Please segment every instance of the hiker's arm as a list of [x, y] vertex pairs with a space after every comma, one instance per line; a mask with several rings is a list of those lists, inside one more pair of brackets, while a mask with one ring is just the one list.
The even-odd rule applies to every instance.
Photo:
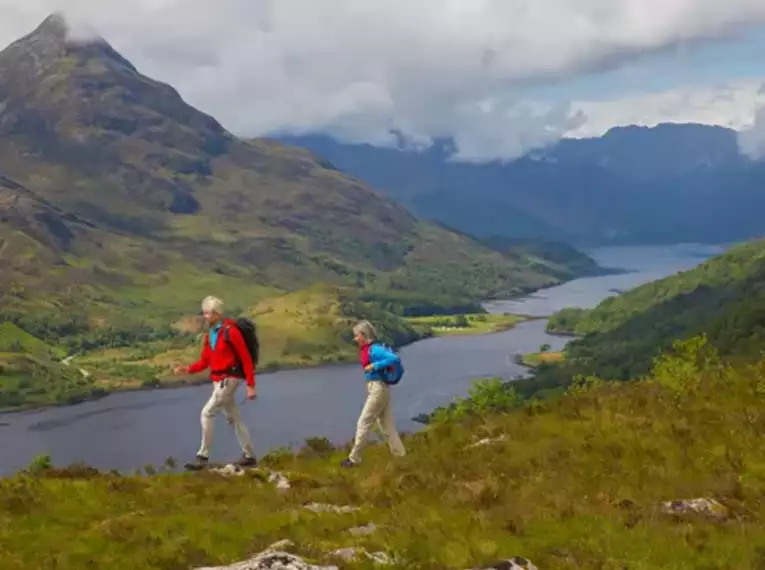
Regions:
[[187, 369], [189, 374], [194, 374], [200, 372], [208, 368], [209, 364], [210, 356], [210, 346], [208, 340], [209, 337], [206, 336], [200, 358], [198, 361], [191, 365]]
[[400, 357], [396, 354], [378, 345], [374, 345], [370, 351], [371, 363], [373, 370], [377, 371], [395, 364], [400, 361]]
[[230, 327], [229, 329], [230, 339], [240, 363], [241, 363], [246, 382], [249, 387], [255, 387], [255, 370], [253, 362], [241, 332], [235, 327]]

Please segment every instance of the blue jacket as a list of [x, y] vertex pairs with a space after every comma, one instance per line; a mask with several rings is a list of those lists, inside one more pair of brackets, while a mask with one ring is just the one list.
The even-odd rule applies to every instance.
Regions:
[[382, 381], [383, 379], [380, 371], [399, 362], [400, 358], [397, 354], [380, 344], [375, 343], [364, 346], [360, 352], [360, 359], [363, 368], [372, 363], [374, 369], [370, 372], [365, 372], [365, 378], [367, 382], [372, 381]]

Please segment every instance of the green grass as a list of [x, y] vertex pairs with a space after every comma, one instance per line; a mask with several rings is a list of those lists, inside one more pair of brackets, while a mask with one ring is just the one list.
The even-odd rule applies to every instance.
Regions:
[[66, 352], [59, 347], [51, 346], [21, 329], [17, 326], [11, 323], [0, 323], [0, 352], [24, 352], [39, 355], [47, 355], [53, 357], [63, 357]]
[[538, 352], [534, 353], [528, 353], [521, 356], [522, 364], [528, 367], [535, 368], [543, 364], [553, 364], [561, 362], [564, 358], [564, 354], [561, 352]]
[[482, 314], [470, 314], [451, 316], [432, 316], [407, 318], [408, 322], [417, 327], [430, 329], [435, 336], [476, 334], [478, 335], [499, 332], [510, 329], [527, 319], [521, 316], [505, 314]]
[[[658, 363], [650, 381], [623, 383], [585, 382], [557, 401], [527, 403], [511, 413], [492, 413], [480, 405], [461, 420], [434, 424], [421, 433], [405, 438], [408, 456], [393, 461], [382, 444], [368, 449], [360, 468], [348, 472], [337, 467], [345, 450], [325, 451], [313, 444], [294, 457], [281, 452], [264, 459], [264, 466], [285, 472], [296, 484], [283, 494], [256, 476], [229, 479], [197, 474], [162, 474], [150, 477], [91, 474], [75, 470], [19, 475], [0, 482], [0, 555], [4, 570], [108, 568], [163, 570], [232, 563], [285, 538], [295, 541], [297, 553], [323, 561], [334, 548], [359, 546], [397, 556], [400, 568], [466, 569], [511, 556], [523, 556], [547, 570], [579, 569], [672, 570], [710, 569], [755, 570], [765, 564], [765, 456], [761, 437], [765, 424], [765, 364], [734, 368], [724, 365], [703, 345], [686, 344], [672, 356]], [[662, 502], [699, 497], [714, 498], [726, 506], [725, 521], [663, 514]], [[314, 514], [301, 508], [307, 501], [360, 506], [361, 512], [350, 514]], [[346, 529], [374, 521], [378, 530], [367, 537], [352, 537]]]

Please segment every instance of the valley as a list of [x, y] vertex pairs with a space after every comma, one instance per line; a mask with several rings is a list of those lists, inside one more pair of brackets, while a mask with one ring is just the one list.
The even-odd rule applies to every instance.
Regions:
[[[426, 314], [450, 313], [488, 298], [507, 298], [555, 285], [598, 269], [593, 259], [565, 245], [527, 243], [496, 247], [436, 223], [419, 220], [399, 204], [305, 150], [264, 139], [244, 140], [227, 131], [213, 118], [188, 105], [173, 87], [143, 75], [102, 37], [84, 43], [71, 41], [64, 16], [55, 14], [0, 52], [0, 235], [0, 320], [14, 325], [17, 336], [32, 335], [51, 350], [73, 355], [89, 376], [22, 349], [2, 357], [0, 408], [79, 402], [118, 388], [152, 387], [162, 383], [169, 364], [177, 358], [189, 358], [199, 345], [199, 331], [192, 322], [201, 298], [214, 293], [224, 298], [232, 315], [256, 315], [263, 320], [267, 369], [344, 361], [351, 352], [344, 334], [350, 320], [366, 313], [388, 322], [391, 343], [420, 338], [400, 317], [428, 306]], [[315, 296], [313, 287], [329, 287]], [[306, 315], [311, 309], [330, 312]]]
[[[757, 69], [752, 44], [738, 44], [734, 63], [721, 67], [717, 50], [765, 12], [741, 5], [715, 11], [671, 4], [647, 11], [596, 2], [561, 4], [555, 14], [509, 3], [443, 4], [431, 12], [408, 5], [328, 3], [313, 13], [301, 3], [224, 2], [208, 5], [80, 3], [33, 26], [44, 5], [1, 6], [0, 36], [17, 38], [0, 50], [0, 565], [3, 570], [277, 570], [332, 570], [380, 567], [420, 570], [762, 570], [765, 566], [765, 352], [765, 240], [762, 236], [765, 113], [750, 92], [754, 124], [745, 134], [725, 127], [673, 122], [612, 128], [597, 138], [566, 139], [573, 129], [594, 127], [574, 98], [596, 92], [619, 113], [644, 116], [617, 97], [686, 80], [677, 63], [711, 53], [694, 73], [724, 80]], [[256, 399], [212, 400], [209, 376], [170, 374], [198, 358], [206, 327], [199, 302], [211, 293], [225, 300], [225, 316], [252, 318], [260, 343]], [[405, 375], [391, 390], [365, 379], [352, 326], [367, 318], [401, 357]], [[401, 431], [405, 455], [397, 439], [365, 448], [362, 462], [346, 460], [362, 408], [380, 410], [378, 428]], [[182, 468], [199, 452], [200, 420], [207, 437], [212, 404], [223, 408], [206, 471]], [[344, 132], [348, 140], [398, 141], [402, 148], [340, 143], [328, 134]], [[714, 110], [738, 102], [729, 89], [717, 88]], [[109, 32], [119, 51], [86, 22], [92, 17]], [[252, 433], [253, 449], [236, 441], [244, 436], [237, 414]], [[682, 109], [700, 115], [693, 97], [683, 96]], [[230, 464], [246, 448], [248, 470]], [[663, 105], [645, 115], [672, 115]], [[738, 125], [751, 110], [734, 109]]]

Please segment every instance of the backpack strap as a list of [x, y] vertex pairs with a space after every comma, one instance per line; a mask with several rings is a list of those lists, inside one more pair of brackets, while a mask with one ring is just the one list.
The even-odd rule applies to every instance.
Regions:
[[[244, 374], [243, 367], [239, 361], [239, 356], [236, 352], [236, 350], [233, 350], [234, 354], [237, 359], [237, 364], [230, 369], [230, 373], [243, 376]], [[226, 324], [222, 327], [223, 337], [225, 342], [234, 348], [232, 343], [231, 343], [229, 330], [231, 325]]]

